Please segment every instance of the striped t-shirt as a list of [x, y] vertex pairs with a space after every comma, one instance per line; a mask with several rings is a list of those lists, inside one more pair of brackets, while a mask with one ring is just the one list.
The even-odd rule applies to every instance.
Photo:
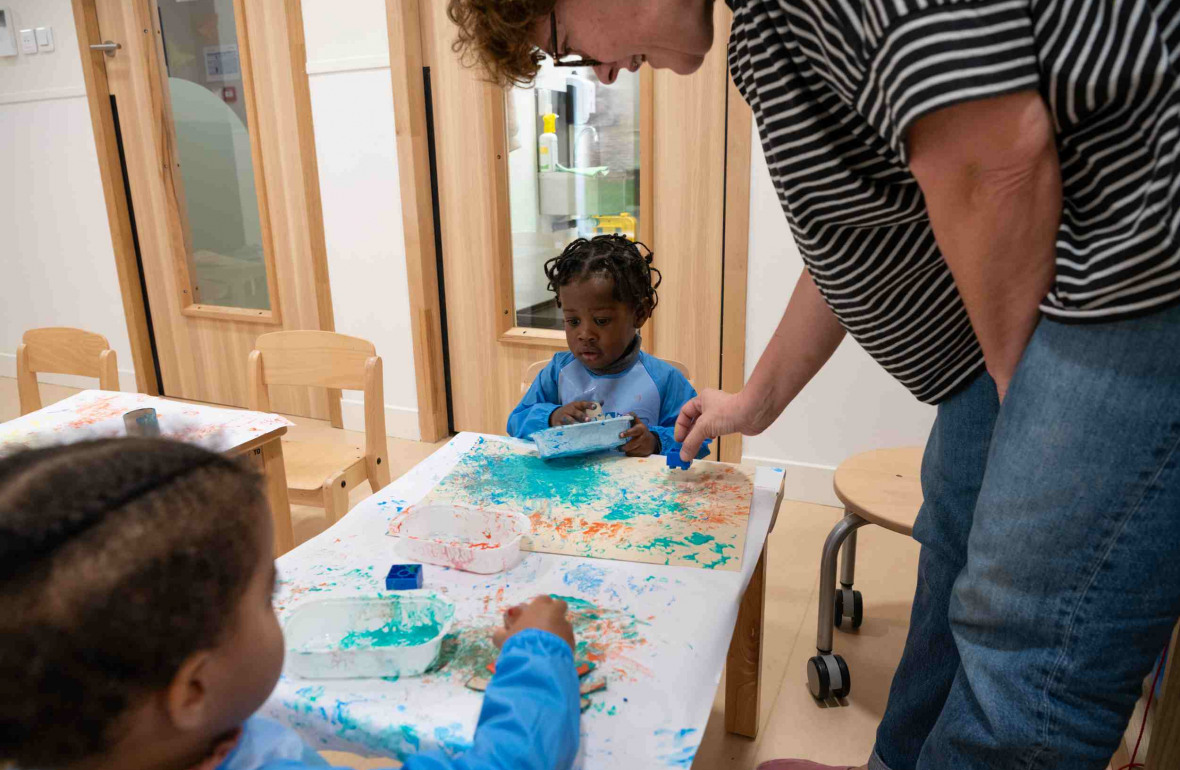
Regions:
[[1033, 89], [1040, 91], [1055, 122], [1063, 186], [1063, 213], [1057, 241], [1056, 280], [1040, 308], [1047, 317], [1063, 321], [1108, 321], [1147, 312], [1180, 299], [1180, 79], [1180, 0], [731, 0], [734, 16], [728, 58], [733, 79], [755, 113], [771, 175], [808, 270], [842, 325], [879, 363], [924, 402], [936, 403], [983, 369], [983, 358], [949, 271], [936, 245], [921, 192], [907, 165], [905, 131], [921, 116], [959, 102]]

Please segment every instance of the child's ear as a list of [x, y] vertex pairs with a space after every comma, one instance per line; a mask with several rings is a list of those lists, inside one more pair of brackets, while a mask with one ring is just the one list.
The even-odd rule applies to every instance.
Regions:
[[209, 713], [211, 707], [208, 677], [209, 672], [210, 650], [196, 652], [184, 661], [173, 678], [165, 693], [165, 707], [169, 719], [175, 728], [182, 731], [189, 731], [201, 729], [213, 715]]
[[643, 326], [650, 317], [650, 311], [645, 307], [641, 306], [635, 309], [634, 326], [637, 330], [643, 327]]

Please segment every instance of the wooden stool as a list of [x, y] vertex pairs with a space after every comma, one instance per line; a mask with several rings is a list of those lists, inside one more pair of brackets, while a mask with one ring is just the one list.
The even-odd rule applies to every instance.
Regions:
[[[842, 656], [833, 653], [833, 627], [844, 628], [846, 618], [852, 629], [859, 628], [863, 620], [863, 604], [860, 592], [853, 589], [856, 552], [856, 529], [867, 524], [872, 523], [906, 536], [912, 536], [914, 523], [923, 501], [920, 479], [922, 447], [910, 447], [870, 451], [856, 455], [841, 463], [834, 475], [834, 491], [845, 507], [845, 516], [831, 531], [823, 547], [820, 572], [817, 655], [809, 659], [807, 669], [809, 688], [816, 699], [841, 698], [850, 693], [850, 672]], [[842, 549], [843, 554], [840, 564], [840, 591], [836, 590], [837, 556]]]

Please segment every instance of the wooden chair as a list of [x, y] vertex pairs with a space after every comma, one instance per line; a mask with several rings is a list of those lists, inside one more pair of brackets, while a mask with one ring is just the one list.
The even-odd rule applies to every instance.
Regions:
[[[870, 451], [853, 456], [839, 465], [834, 474], [834, 491], [845, 507], [845, 516], [831, 531], [823, 547], [820, 572], [817, 654], [807, 662], [809, 687], [814, 697], [824, 700], [832, 696], [843, 698], [850, 692], [850, 674], [842, 656], [833, 653], [833, 627], [843, 627], [847, 618], [852, 629], [859, 628], [864, 617], [861, 593], [853, 589], [856, 549], [856, 531], [859, 527], [872, 523], [908, 537], [912, 536], [914, 523], [923, 501], [920, 479], [922, 447], [911, 447]], [[836, 588], [837, 556], [843, 550], [840, 562], [840, 590]]]
[[331, 523], [348, 512], [350, 491], [367, 479], [374, 493], [390, 482], [386, 451], [387, 446], [384, 407], [382, 363], [372, 343], [362, 339], [326, 331], [284, 331], [262, 335], [257, 339], [248, 361], [248, 385], [250, 408], [259, 411], [270, 411], [268, 385], [308, 386], [364, 391], [365, 448], [363, 453], [353, 446], [293, 441], [282, 441], [290, 501], [294, 503], [323, 507]]
[[25, 332], [17, 352], [17, 376], [19, 401], [22, 416], [42, 408], [36, 375], [40, 372], [98, 377], [101, 390], [119, 391], [119, 384], [116, 354], [104, 336], [79, 329], [66, 327], [36, 328]]
[[[532, 363], [525, 367], [523, 374], [521, 389], [521, 396], [523, 397], [537, 376], [549, 363], [551, 359], [546, 359]], [[680, 362], [668, 359], [660, 359], [672, 366], [680, 372], [691, 383], [692, 379], [688, 367], [684, 364]]]

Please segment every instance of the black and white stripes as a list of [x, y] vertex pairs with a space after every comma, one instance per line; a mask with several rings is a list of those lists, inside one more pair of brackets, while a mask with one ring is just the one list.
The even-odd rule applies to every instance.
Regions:
[[1042, 304], [1043, 313], [1062, 321], [1105, 321], [1149, 311], [1180, 299], [1180, 15], [1180, 0], [736, 0], [728, 63], [736, 83], [755, 112], [772, 178], [803, 257], [818, 287], [849, 332], [884, 367], [923, 401], [935, 403], [983, 368], [983, 358], [950, 275], [934, 241], [921, 192], [906, 166], [905, 130], [922, 115], [959, 102], [1031, 89], [1040, 90], [1056, 122], [1064, 192], [1055, 285]]

